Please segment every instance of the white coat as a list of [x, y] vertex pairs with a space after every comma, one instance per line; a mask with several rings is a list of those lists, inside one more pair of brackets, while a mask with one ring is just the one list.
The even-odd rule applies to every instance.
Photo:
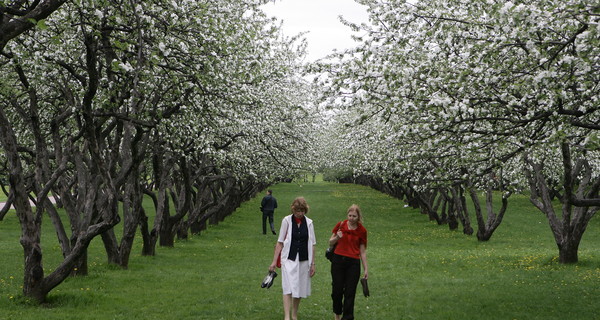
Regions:
[[310, 295], [311, 291], [310, 276], [310, 266], [313, 260], [314, 248], [316, 244], [313, 221], [305, 216], [309, 235], [308, 240], [308, 261], [299, 261], [299, 255], [296, 256], [296, 260], [289, 260], [288, 258], [291, 245], [292, 219], [292, 215], [288, 215], [282, 219], [278, 241], [284, 244], [281, 253], [281, 260], [282, 282], [283, 294], [290, 294], [295, 298], [304, 298]]

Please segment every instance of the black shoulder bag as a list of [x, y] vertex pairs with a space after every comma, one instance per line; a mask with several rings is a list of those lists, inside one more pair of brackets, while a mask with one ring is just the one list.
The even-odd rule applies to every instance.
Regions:
[[[331, 246], [326, 249], [325, 256], [328, 260], [332, 261], [335, 249], [337, 245], [337, 242], [335, 245]], [[340, 221], [340, 224], [338, 229], [336, 232], [340, 230], [342, 225], [343, 221]]]

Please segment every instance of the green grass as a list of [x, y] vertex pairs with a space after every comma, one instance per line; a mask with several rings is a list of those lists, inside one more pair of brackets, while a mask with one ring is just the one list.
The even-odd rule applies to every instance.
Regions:
[[[479, 243], [474, 236], [467, 236], [431, 222], [423, 215], [396, 199], [362, 186], [319, 182], [303, 184], [279, 184], [272, 187], [279, 204], [276, 214], [277, 228], [295, 196], [304, 196], [311, 207], [310, 217], [314, 219], [318, 244], [317, 273], [312, 281], [313, 295], [301, 302], [300, 319], [331, 319], [329, 262], [323, 257], [327, 240], [335, 223], [345, 217], [345, 209], [354, 202], [361, 206], [369, 232], [370, 298], [357, 296], [355, 315], [357, 319], [576, 319], [597, 319], [596, 299], [600, 294], [600, 250], [599, 223], [593, 218], [580, 247], [580, 264], [562, 266], [556, 262], [557, 249], [545, 218], [529, 202], [526, 197], [512, 196], [504, 223], [488, 243]], [[178, 241], [174, 248], [158, 248], [156, 257], [143, 257], [139, 254], [141, 240], [137, 238], [128, 271], [106, 265], [101, 241], [95, 240], [90, 247], [90, 276], [69, 279], [50, 293], [47, 304], [35, 306], [21, 296], [22, 268], [22, 250], [18, 240], [20, 233], [16, 217], [11, 213], [0, 224], [0, 319], [282, 319], [281, 286], [279, 277], [271, 289], [261, 289], [260, 284], [271, 262], [276, 236], [262, 234], [259, 207], [262, 194], [246, 203], [222, 223], [186, 241]], [[48, 223], [44, 230], [45, 272], [51, 271], [61, 256], [52, 228]]]

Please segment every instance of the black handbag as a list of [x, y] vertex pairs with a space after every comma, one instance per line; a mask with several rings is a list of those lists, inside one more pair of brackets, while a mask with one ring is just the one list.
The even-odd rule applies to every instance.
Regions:
[[[332, 246], [331, 246], [326, 249], [325, 256], [328, 260], [332, 261], [334, 254], [335, 249], [337, 245], [337, 242], [336, 245]], [[341, 224], [343, 221], [340, 222], [340, 228], [339, 226], [338, 231], [341, 229]]]
[[326, 249], [325, 256], [328, 260], [332, 261], [335, 249], [336, 246], [334, 245], [333, 247], [329, 247]]

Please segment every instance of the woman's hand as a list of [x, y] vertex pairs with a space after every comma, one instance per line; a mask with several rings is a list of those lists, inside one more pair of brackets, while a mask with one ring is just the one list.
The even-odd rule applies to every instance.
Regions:
[[342, 235], [343, 235], [341, 231], [336, 232], [338, 233], [332, 233], [332, 234], [329, 240], [329, 246], [332, 247], [336, 245], [339, 239], [341, 239]]
[[276, 264], [274, 263], [269, 266], [269, 270], [270, 272], [274, 272], [276, 269]]
[[310, 269], [310, 277], [313, 277], [316, 271], [315, 268], [315, 264], [313, 264], [315, 263], [311, 264]]
[[363, 266], [364, 273], [364, 277], [362, 278], [368, 279], [368, 267], [367, 256], [366, 245], [362, 243], [361, 243], [359, 248], [360, 252], [361, 261]]

